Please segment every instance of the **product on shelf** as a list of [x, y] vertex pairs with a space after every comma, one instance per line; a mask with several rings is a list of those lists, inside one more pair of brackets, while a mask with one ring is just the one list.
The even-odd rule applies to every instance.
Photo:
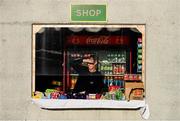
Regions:
[[111, 86], [109, 92], [106, 92], [104, 96], [103, 94], [101, 97], [101, 99], [114, 100], [124, 100], [125, 98], [124, 92], [123, 94], [124, 89], [122, 89], [116, 86]]
[[58, 86], [62, 86], [62, 82], [54, 80], [52, 81], [52, 85]]
[[92, 55], [94, 55], [94, 53], [89, 53], [82, 51], [80, 52], [73, 52], [69, 54], [71, 58], [87, 58], [91, 56]]
[[102, 54], [99, 58], [99, 71], [100, 71], [104, 74], [110, 74], [108, 75], [115, 74], [124, 74], [126, 70], [126, 52], [124, 51], [115, 51], [113, 52], [104, 52], [104, 54]]
[[107, 87], [112, 86], [118, 86], [122, 88], [124, 87], [124, 82], [122, 78], [123, 77], [115, 76], [105, 76], [104, 79], [104, 83]]
[[96, 99], [96, 94], [88, 94], [87, 97], [87, 99]]
[[54, 89], [46, 89], [46, 91], [44, 92], [35, 91], [33, 95], [33, 98], [36, 99], [67, 99], [67, 93], [66, 95], [63, 91], [59, 91]]
[[50, 98], [53, 99], [58, 99], [60, 95], [60, 93], [58, 92], [53, 92], [50, 94]]
[[118, 74], [124, 74], [126, 70], [126, 68], [124, 64], [113, 64], [113, 74], [117, 75]]
[[77, 81], [77, 76], [71, 76], [71, 89], [74, 89], [75, 85]]
[[114, 74], [115, 75], [120, 74], [124, 74], [126, 70], [125, 64], [118, 64], [112, 63], [114, 64], [101, 64], [100, 67], [99, 71], [104, 74], [110, 75]]
[[33, 98], [36, 99], [41, 99], [45, 98], [44, 94], [42, 92], [36, 91], [35, 91], [33, 95]]
[[142, 38], [138, 38], [138, 43], [142, 43]]
[[133, 82], [125, 82], [125, 94], [126, 100], [142, 100], [144, 97], [144, 86], [143, 82], [135, 82], [137, 83]]
[[142, 88], [134, 88], [136, 89], [132, 89], [130, 93], [130, 100], [143, 100], [144, 96], [144, 89]]
[[59, 97], [59, 99], [68, 99], [67, 94], [61, 94]]
[[140, 38], [138, 38], [137, 45], [137, 72], [140, 72], [141, 74], [142, 70], [142, 39]]
[[142, 79], [142, 78], [141, 74], [125, 74], [124, 76], [124, 80], [129, 80], [134, 81], [132, 80], [137, 81], [139, 80], [140, 82]]

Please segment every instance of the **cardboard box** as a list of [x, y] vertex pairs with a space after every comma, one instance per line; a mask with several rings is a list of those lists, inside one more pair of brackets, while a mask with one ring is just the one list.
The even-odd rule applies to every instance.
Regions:
[[132, 100], [143, 100], [144, 96], [144, 86], [143, 82], [125, 82], [125, 96], [126, 100], [129, 100], [127, 101]]

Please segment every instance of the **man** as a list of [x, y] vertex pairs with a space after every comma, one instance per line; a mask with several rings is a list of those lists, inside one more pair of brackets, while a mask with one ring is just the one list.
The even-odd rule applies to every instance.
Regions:
[[103, 81], [104, 78], [101, 73], [97, 71], [97, 60], [95, 56], [91, 55], [90, 57], [85, 59], [79, 58], [72, 61], [71, 60], [71, 65], [75, 71], [79, 74], [74, 90], [74, 92], [84, 92], [88, 94], [90, 93], [94, 94], [99, 93], [101, 93], [104, 86]]

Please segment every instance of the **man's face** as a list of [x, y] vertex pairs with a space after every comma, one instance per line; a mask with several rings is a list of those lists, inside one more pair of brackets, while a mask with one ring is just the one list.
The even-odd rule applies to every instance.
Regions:
[[95, 58], [90, 58], [90, 63], [88, 63], [88, 66], [89, 70], [92, 70], [96, 68], [96, 63], [94, 59]]

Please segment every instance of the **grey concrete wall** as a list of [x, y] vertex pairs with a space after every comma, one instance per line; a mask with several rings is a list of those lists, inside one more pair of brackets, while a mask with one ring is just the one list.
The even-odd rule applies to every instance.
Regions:
[[108, 23], [146, 23], [146, 67], [147, 99], [151, 113], [150, 120], [159, 119], [166, 119], [170, 120], [175, 119], [180, 120], [180, 95], [179, 91], [180, 87], [180, 38], [179, 34], [180, 18], [179, 14], [180, 8], [180, 0], [112, 0], [107, 1], [89, 0], [79, 0], [75, 1], [65, 0], [8, 0], [0, 0], [0, 119], [11, 119], [30, 120], [34, 119], [43, 120], [53, 120], [57, 119], [62, 120], [68, 119], [87, 120], [119, 120], [124, 119], [141, 120], [141, 118], [138, 111], [124, 110], [74, 110], [52, 111], [44, 110], [40, 109], [30, 101], [31, 91], [31, 24], [36, 22], [47, 23], [70, 23], [69, 19], [70, 17], [69, 12], [70, 3], [108, 3]]

